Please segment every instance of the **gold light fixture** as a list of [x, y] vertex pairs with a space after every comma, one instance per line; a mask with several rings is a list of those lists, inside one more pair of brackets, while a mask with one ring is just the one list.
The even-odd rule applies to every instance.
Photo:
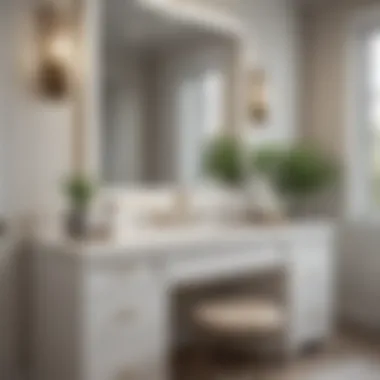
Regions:
[[82, 24], [84, 19], [83, 0], [63, 1], [58, 5], [56, 1], [48, 0], [40, 0], [42, 1], [33, 14], [34, 22], [34, 42], [30, 61], [29, 78], [32, 78], [32, 89], [38, 96], [48, 100], [67, 100], [71, 103], [72, 119], [72, 141], [71, 148], [72, 172], [83, 174], [86, 170], [86, 122], [84, 70], [83, 48], [82, 44], [83, 36]]
[[250, 119], [257, 124], [263, 124], [267, 119], [269, 114], [269, 110], [267, 90], [267, 85], [266, 74], [263, 69], [252, 69], [249, 75], [248, 103], [248, 110]]
[[70, 90], [70, 76], [73, 46], [72, 36], [70, 34], [70, 26], [68, 14], [52, 3], [44, 3], [36, 9], [36, 27], [37, 61], [34, 81], [36, 90], [38, 94], [44, 97], [56, 99], [61, 99], [67, 96]]

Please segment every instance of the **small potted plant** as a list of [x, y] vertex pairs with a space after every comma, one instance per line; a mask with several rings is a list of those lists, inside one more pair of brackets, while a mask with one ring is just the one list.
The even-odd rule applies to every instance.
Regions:
[[83, 175], [79, 174], [75, 174], [68, 179], [65, 185], [65, 192], [69, 202], [70, 211], [67, 218], [66, 225], [67, 231], [70, 236], [77, 239], [85, 237], [88, 233], [89, 211], [91, 202], [95, 194], [95, 185], [90, 179]]
[[206, 147], [204, 158], [204, 166], [206, 173], [215, 180], [226, 187], [233, 188], [241, 186], [244, 180], [244, 151], [241, 140], [236, 136], [224, 134], [216, 137], [210, 141]]
[[209, 177], [217, 186], [215, 189], [215, 197], [213, 200], [213, 208], [212, 215], [216, 217], [216, 222], [236, 220], [241, 213], [245, 177], [244, 157], [245, 155], [243, 143], [239, 137], [231, 134], [222, 134], [213, 138], [206, 146], [204, 157], [204, 170]]
[[257, 172], [263, 173], [268, 176], [278, 191], [286, 200], [288, 204], [288, 211], [293, 216], [305, 213], [305, 208], [312, 203], [313, 200], [325, 190], [331, 186], [336, 179], [338, 174], [338, 168], [334, 160], [321, 150], [315, 146], [299, 144], [295, 146], [287, 148], [282, 147], [262, 149], [254, 154], [253, 169]]

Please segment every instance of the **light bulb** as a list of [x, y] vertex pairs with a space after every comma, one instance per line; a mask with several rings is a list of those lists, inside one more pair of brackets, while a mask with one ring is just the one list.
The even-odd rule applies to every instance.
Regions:
[[53, 59], [60, 62], [69, 63], [72, 57], [73, 50], [72, 41], [69, 36], [70, 35], [64, 34], [59, 34], [51, 39], [48, 49], [49, 58]]

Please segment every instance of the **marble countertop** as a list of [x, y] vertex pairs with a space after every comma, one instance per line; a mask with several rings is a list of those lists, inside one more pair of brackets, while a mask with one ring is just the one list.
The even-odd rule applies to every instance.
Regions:
[[38, 239], [37, 244], [51, 251], [67, 256], [91, 259], [97, 257], [107, 258], [114, 257], [155, 256], [165, 254], [178, 254], [198, 248], [220, 248], [239, 245], [278, 241], [279, 244], [301, 234], [304, 238], [316, 238], [320, 234], [333, 233], [333, 223], [327, 220], [314, 220], [295, 223], [286, 223], [274, 225], [238, 225], [234, 226], [228, 225], [200, 225], [158, 228], [136, 228], [126, 231], [122, 238], [106, 240], [93, 240], [75, 241], [63, 236], [45, 236]]

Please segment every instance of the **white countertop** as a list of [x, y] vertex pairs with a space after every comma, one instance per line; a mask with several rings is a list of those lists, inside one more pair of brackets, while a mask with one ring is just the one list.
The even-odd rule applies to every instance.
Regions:
[[333, 224], [329, 221], [321, 220], [305, 221], [295, 223], [287, 223], [270, 226], [263, 226], [241, 225], [237, 226], [219, 225], [188, 226], [160, 228], [149, 228], [129, 229], [122, 238], [117, 240], [91, 241], [74, 241], [62, 236], [45, 236], [38, 241], [39, 245], [61, 254], [78, 257], [82, 259], [100, 257], [104, 258], [141, 255], [152, 256], [163, 254], [177, 254], [200, 247], [210, 247], [221, 248], [234, 245], [259, 243], [269, 239], [271, 241], [276, 240], [280, 243], [292, 238], [296, 234], [303, 234], [305, 238], [327, 233], [333, 231]]

